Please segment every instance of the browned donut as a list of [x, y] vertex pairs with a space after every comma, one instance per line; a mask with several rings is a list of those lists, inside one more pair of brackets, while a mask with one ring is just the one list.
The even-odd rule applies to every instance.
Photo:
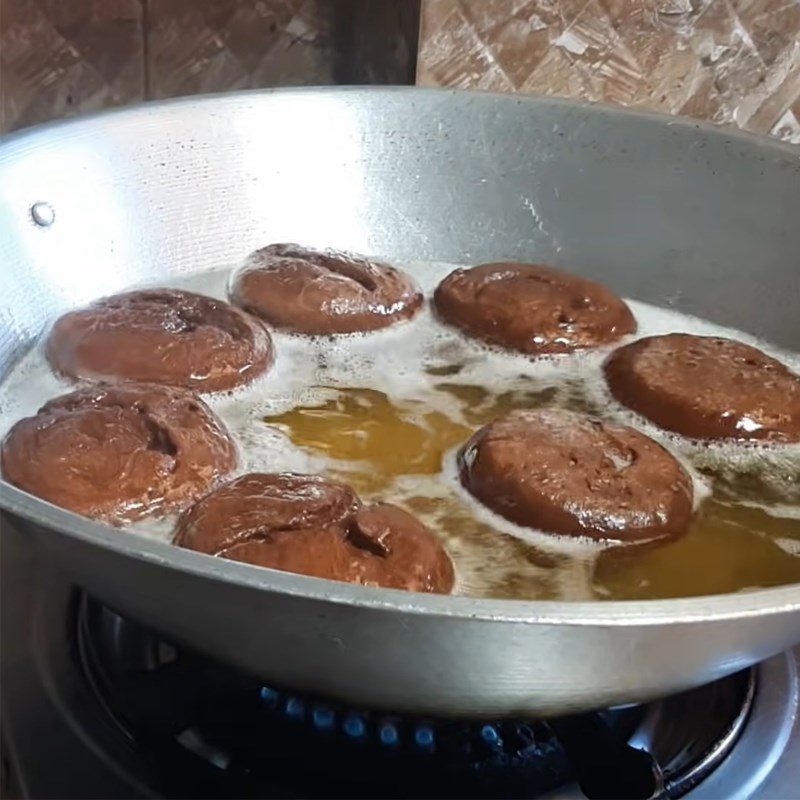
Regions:
[[335, 580], [413, 591], [447, 593], [452, 589], [454, 578], [452, 563], [442, 545], [417, 519], [398, 507], [386, 504], [364, 506], [348, 486], [313, 475], [253, 473], [240, 477], [203, 498], [183, 515], [174, 542], [183, 547], [214, 555], [276, 569]]
[[518, 263], [489, 263], [467, 269], [458, 269], [448, 275], [435, 290], [434, 305], [439, 317], [470, 336], [500, 347], [532, 355], [565, 353], [584, 348], [593, 348], [613, 342], [636, 330], [635, 319], [626, 304], [603, 286], [552, 267]]
[[155, 289], [129, 292], [102, 299], [83, 309], [68, 313], [57, 320], [47, 340], [46, 353], [52, 369], [71, 379], [143, 381], [184, 387], [206, 392], [226, 390], [245, 384], [269, 368], [274, 360], [270, 335], [261, 323], [225, 302], [194, 293], [171, 289]]
[[277, 328], [304, 334], [338, 334], [372, 331], [412, 317], [421, 306], [423, 298], [411, 279], [399, 270], [383, 263], [340, 252], [315, 250], [292, 244], [274, 244], [252, 253], [243, 268], [235, 275], [231, 285], [230, 296], [233, 302]]
[[604, 369], [609, 388], [618, 401], [649, 419], [662, 428], [693, 438], [708, 439], [766, 440], [776, 442], [800, 442], [800, 378], [781, 363], [753, 347], [730, 339], [686, 334], [670, 334], [644, 338], [616, 350], [606, 360]]
[[206, 405], [191, 392], [171, 387], [131, 383], [112, 387], [94, 385], [51, 400], [35, 415], [15, 423], [2, 444], [2, 467], [4, 478], [14, 485], [49, 502], [86, 516], [119, 523], [188, 504], [213, 487], [219, 478], [234, 469], [236, 459], [235, 448], [224, 427]]
[[675, 458], [656, 442], [629, 427], [611, 425], [578, 413], [559, 410], [515, 411], [478, 430], [461, 449], [457, 458], [462, 485], [487, 507], [514, 523], [548, 532], [630, 542], [679, 535], [685, 531], [692, 513], [693, 493], [691, 479]]

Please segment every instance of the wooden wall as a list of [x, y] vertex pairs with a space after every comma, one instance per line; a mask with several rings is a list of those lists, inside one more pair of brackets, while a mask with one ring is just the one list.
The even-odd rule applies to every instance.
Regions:
[[414, 83], [419, 17], [419, 0], [162, 0], [0, 0], [0, 129], [7, 130], [111, 106], [181, 95], [283, 85], [344, 83]]
[[422, 85], [470, 87], [501, 91], [546, 94], [619, 104], [704, 119], [800, 143], [800, 0], [424, 0], [419, 51], [418, 80]]

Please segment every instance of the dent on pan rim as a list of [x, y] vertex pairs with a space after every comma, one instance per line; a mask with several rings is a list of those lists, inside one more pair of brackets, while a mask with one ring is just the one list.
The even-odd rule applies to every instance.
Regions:
[[[89, 544], [109, 549], [127, 557], [227, 583], [360, 607], [451, 617], [542, 624], [597, 625], [690, 624], [704, 621], [764, 616], [800, 611], [800, 583], [746, 592], [675, 599], [632, 601], [534, 601], [478, 599], [461, 596], [422, 595], [397, 590], [372, 588], [273, 570], [204, 556], [161, 542], [120, 535], [120, 531], [63, 510], [16, 489], [0, 478], [0, 508], [48, 529], [51, 536], [63, 534]], [[525, 97], [470, 90], [403, 87], [294, 87], [185, 97], [99, 112], [70, 120], [49, 122], [0, 137], [0, 160], [6, 147], [40, 144], [43, 135], [77, 133], [90, 122], [157, 114], [159, 110], [184, 105], [203, 105], [272, 95], [345, 96], [413, 94], [475, 96], [515, 105], [574, 108], [591, 115], [644, 120], [686, 129], [694, 129], [724, 140], [741, 140], [800, 160], [797, 146], [744, 131], [717, 128], [714, 124], [652, 112], [558, 98]]]

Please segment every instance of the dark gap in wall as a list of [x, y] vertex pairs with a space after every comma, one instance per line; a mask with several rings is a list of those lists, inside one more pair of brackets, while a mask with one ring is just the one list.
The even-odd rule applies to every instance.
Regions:
[[335, 55], [333, 70], [334, 83], [341, 84], [411, 85], [415, 84], [421, 0], [329, 0]]
[[151, 95], [149, 38], [150, 31], [149, 24], [149, 0], [140, 0], [142, 10], [141, 19], [142, 41], [142, 67], [143, 89], [143, 96], [145, 100], [150, 99]]

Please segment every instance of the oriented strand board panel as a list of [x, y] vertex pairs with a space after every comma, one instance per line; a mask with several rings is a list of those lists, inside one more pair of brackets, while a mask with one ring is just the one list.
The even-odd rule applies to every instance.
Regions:
[[423, 0], [417, 78], [420, 85], [463, 87], [553, 95], [620, 104], [700, 118], [800, 143], [800, 0], [534, 0]]
[[419, 21], [419, 0], [273, 0], [146, 0], [147, 74], [149, 97], [160, 98], [189, 94], [274, 86], [343, 83], [373, 84], [414, 82]]
[[307, 0], [176, 0], [148, 0], [147, 23], [148, 36], [147, 63], [150, 96], [155, 98], [271, 86], [331, 82], [332, 61], [331, 20], [325, 4]]
[[142, 100], [145, 93], [142, 26], [142, 5], [140, 0], [0, 0], [0, 130], [7, 130], [48, 120]]
[[410, 84], [415, 78], [420, 0], [196, 0], [0, 0], [0, 131], [141, 100], [283, 85], [346, 83]]

